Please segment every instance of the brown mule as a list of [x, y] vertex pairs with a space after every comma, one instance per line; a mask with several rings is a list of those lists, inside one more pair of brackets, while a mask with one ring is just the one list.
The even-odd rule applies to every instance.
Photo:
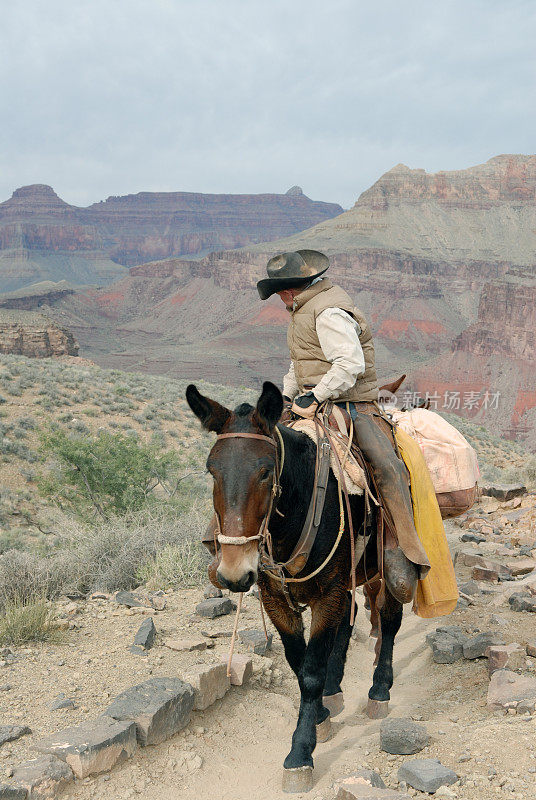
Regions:
[[[215, 559], [210, 569], [211, 579], [234, 592], [245, 592], [257, 581], [264, 607], [280, 635], [288, 662], [298, 680], [301, 697], [300, 709], [290, 751], [284, 762], [283, 789], [301, 793], [312, 788], [313, 751], [319, 739], [328, 735], [330, 706], [336, 711], [342, 707], [342, 680], [351, 631], [351, 596], [348, 590], [348, 568], [351, 548], [348, 517], [335, 476], [330, 472], [318, 531], [307, 562], [297, 574], [291, 575], [282, 568], [276, 577], [266, 564], [286, 564], [302, 533], [315, 481], [316, 446], [306, 435], [278, 424], [283, 408], [283, 398], [276, 385], [266, 382], [255, 407], [244, 403], [232, 411], [202, 394], [191, 384], [186, 393], [188, 403], [205, 428], [219, 435], [207, 458], [207, 468], [213, 478], [213, 503], [219, 525], [212, 532]], [[385, 705], [393, 682], [392, 659], [394, 639], [402, 621], [402, 603], [412, 599], [417, 583], [416, 567], [395, 549], [397, 556], [385, 558], [383, 602], [378, 609], [381, 631], [381, 645], [368, 699]], [[359, 567], [361, 582], [373, 580], [378, 574], [377, 513], [374, 509], [366, 516], [364, 496], [350, 495], [349, 507], [357, 537], [370, 534]], [[302, 613], [305, 606], [311, 609], [310, 634], [306, 643]]]

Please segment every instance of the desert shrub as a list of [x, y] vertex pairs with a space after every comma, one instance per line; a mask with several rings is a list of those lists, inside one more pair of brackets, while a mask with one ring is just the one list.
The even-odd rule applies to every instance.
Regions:
[[0, 556], [0, 611], [11, 605], [31, 603], [38, 597], [55, 597], [59, 589], [52, 565], [48, 559], [40, 558], [37, 554], [15, 549], [9, 549]]
[[70, 436], [65, 431], [56, 429], [47, 431], [42, 437], [42, 451], [57, 462], [58, 470], [44, 477], [40, 483], [43, 493], [67, 504], [75, 511], [87, 511], [90, 507], [105, 519], [112, 513], [122, 513], [140, 509], [148, 502], [157, 486], [161, 486], [169, 493], [168, 481], [174, 478], [179, 466], [178, 456], [172, 451], [162, 453], [158, 447], [152, 444], [145, 445], [124, 434], [101, 431], [96, 435]]
[[8, 645], [18, 645], [33, 641], [44, 641], [58, 638], [58, 629], [54, 623], [53, 612], [45, 597], [36, 597], [29, 599], [11, 601], [5, 605], [0, 615], [0, 643]]
[[48, 584], [49, 592], [61, 585], [63, 591], [89, 592], [94, 590], [109, 591], [132, 588], [138, 585], [144, 576], [154, 584], [157, 575], [172, 575], [171, 566], [167, 566], [166, 573], [160, 555], [173, 549], [177, 557], [174, 574], [177, 581], [182, 574], [190, 586], [204, 573], [209, 558], [199, 540], [206, 526], [208, 513], [200, 506], [183, 514], [175, 515], [163, 510], [147, 509], [137, 514], [114, 518], [95, 526], [90, 526], [66, 519], [58, 527], [58, 551], [49, 558]]
[[531, 487], [536, 485], [536, 455], [531, 455], [527, 460], [525, 467], [525, 471], [527, 478], [528, 483]]
[[201, 552], [199, 540], [188, 536], [175, 545], [168, 545], [158, 552], [155, 557], [140, 567], [137, 573], [140, 582], [146, 585], [150, 590], [164, 589], [192, 588], [201, 585], [206, 581], [207, 557]]
[[37, 423], [34, 417], [28, 416], [24, 417], [19, 417], [18, 422], [19, 427], [23, 428], [26, 430], [33, 430], [37, 427]]

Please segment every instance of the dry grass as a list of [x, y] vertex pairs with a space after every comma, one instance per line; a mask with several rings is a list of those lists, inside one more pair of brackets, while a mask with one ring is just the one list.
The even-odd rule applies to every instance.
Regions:
[[20, 645], [28, 642], [58, 640], [60, 633], [54, 622], [53, 612], [48, 601], [43, 597], [35, 597], [32, 599], [22, 598], [10, 601], [4, 608], [0, 617], [0, 644], [9, 645]]
[[9, 550], [0, 556], [0, 609], [5, 609], [13, 605], [29, 603], [37, 596], [53, 599], [64, 593], [87, 593], [98, 590], [108, 592], [135, 587], [147, 579], [154, 588], [159, 588], [201, 585], [205, 578], [208, 555], [200, 542], [209, 514], [208, 504], [198, 506], [176, 517], [166, 509], [150, 509], [123, 517], [116, 517], [96, 525], [88, 525], [66, 516], [57, 520], [56, 548], [46, 556], [18, 550]]

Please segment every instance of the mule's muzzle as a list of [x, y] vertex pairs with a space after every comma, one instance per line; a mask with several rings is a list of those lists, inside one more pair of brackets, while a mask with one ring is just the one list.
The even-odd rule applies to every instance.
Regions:
[[224, 577], [219, 570], [216, 573], [216, 577], [219, 585], [224, 588], [236, 593], [247, 592], [257, 580], [257, 575], [256, 571], [250, 570], [246, 573], [238, 580], [229, 580]]

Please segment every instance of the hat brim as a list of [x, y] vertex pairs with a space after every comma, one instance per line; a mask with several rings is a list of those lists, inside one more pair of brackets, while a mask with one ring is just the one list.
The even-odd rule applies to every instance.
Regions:
[[292, 288], [300, 288], [308, 284], [327, 271], [328, 267], [315, 274], [304, 278], [289, 277], [285, 278], [266, 278], [257, 282], [257, 289], [261, 300], [265, 300], [279, 291]]

